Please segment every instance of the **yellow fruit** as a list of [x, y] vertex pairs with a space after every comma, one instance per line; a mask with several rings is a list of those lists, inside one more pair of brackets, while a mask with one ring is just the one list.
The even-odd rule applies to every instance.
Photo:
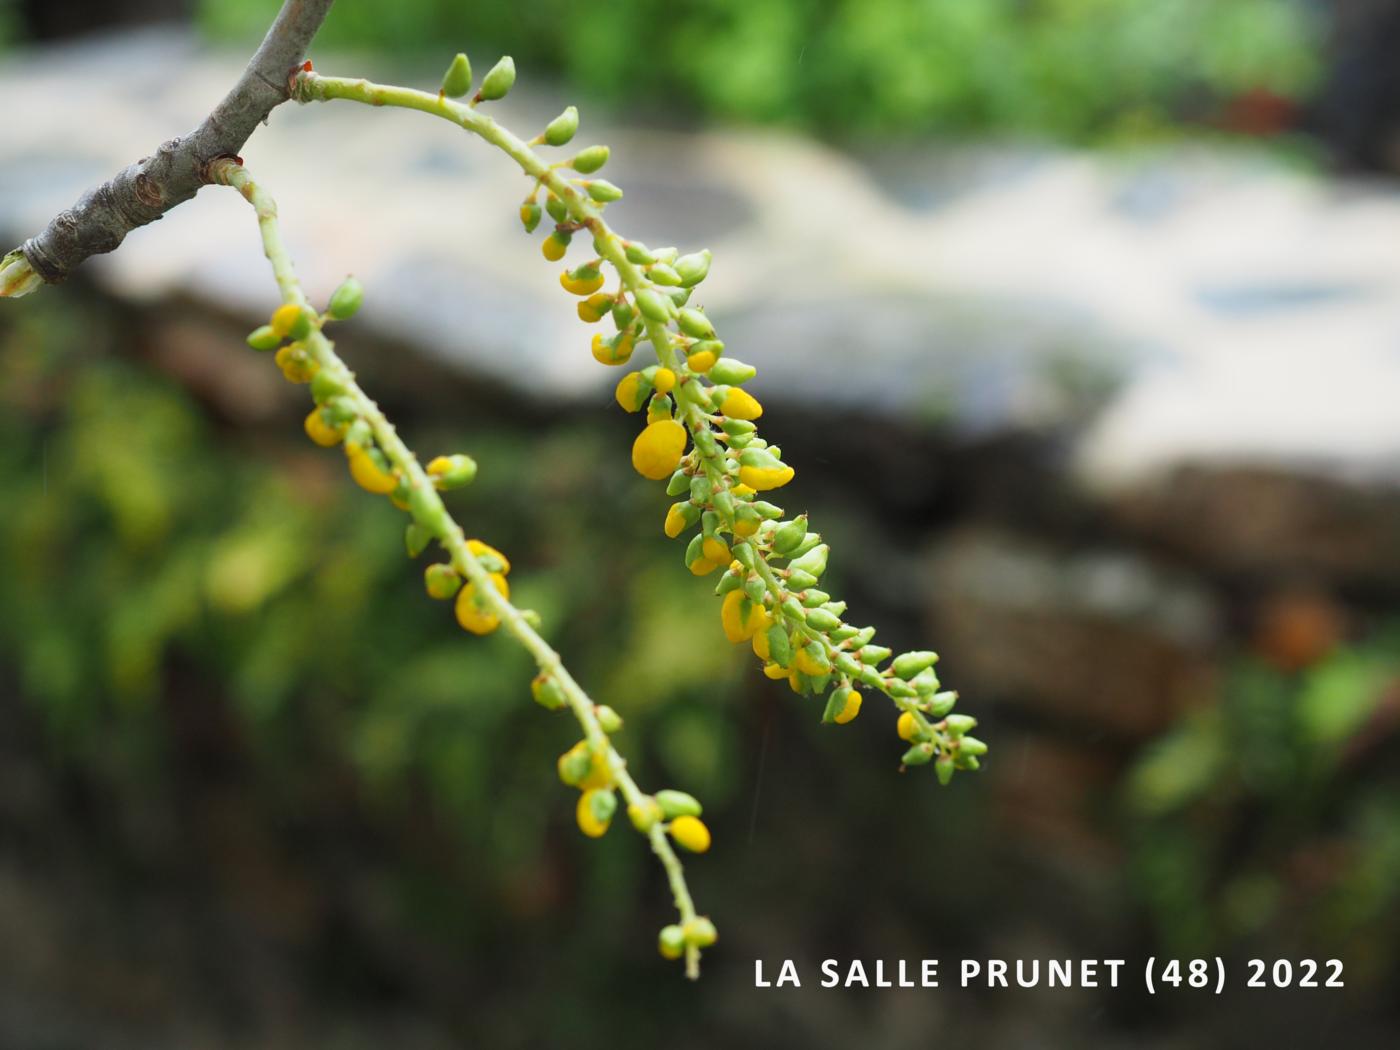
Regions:
[[688, 567], [694, 576], [705, 576], [712, 572], [719, 567], [719, 563], [714, 562], [702, 557], [690, 563]]
[[279, 337], [286, 338], [299, 326], [303, 318], [303, 312], [300, 306], [288, 303], [278, 307], [271, 316], [270, 326]]
[[702, 552], [705, 558], [718, 563], [728, 562], [731, 557], [730, 549], [724, 542], [713, 536], [705, 536], [702, 541]]
[[604, 276], [595, 268], [585, 266], [573, 271], [564, 271], [560, 277], [561, 286], [567, 291], [578, 296], [590, 296], [601, 288], [604, 282]]
[[772, 680], [779, 680], [789, 678], [790, 674], [789, 670], [776, 663], [769, 663], [764, 666], [763, 672], [765, 676]]
[[721, 405], [720, 410], [723, 414], [732, 419], [750, 421], [758, 419], [762, 414], [763, 410], [761, 405], [756, 399], [741, 388], [733, 387], [727, 393]]
[[702, 374], [709, 371], [717, 361], [717, 355], [711, 351], [699, 351], [688, 356], [687, 363], [688, 367], [694, 372]]
[[782, 487], [791, 481], [795, 474], [793, 468], [785, 465], [779, 468], [740, 466], [740, 482], [757, 491], [765, 491]]
[[606, 755], [599, 751], [593, 751], [588, 773], [581, 779], [578, 785], [581, 789], [597, 789], [609, 787], [613, 782], [613, 774]]
[[468, 539], [467, 546], [470, 552], [475, 556], [479, 558], [487, 557], [496, 559], [501, 564], [500, 574], [509, 574], [511, 567], [510, 562], [502, 552], [492, 546], [477, 539]]
[[635, 469], [645, 477], [654, 480], [665, 480], [675, 471], [685, 450], [688, 435], [683, 425], [674, 420], [667, 419], [650, 423], [638, 436], [634, 443], [632, 451], [632, 462]]
[[669, 825], [670, 834], [677, 844], [692, 852], [699, 853], [707, 852], [711, 844], [711, 836], [708, 828], [699, 818], [687, 815], [675, 818]]
[[676, 385], [676, 375], [671, 369], [663, 367], [654, 372], [653, 385], [659, 393], [668, 394]]
[[633, 413], [639, 411], [646, 400], [646, 391], [641, 372], [631, 372], [623, 376], [615, 388], [615, 398], [618, 403], [626, 412]]
[[771, 653], [767, 630], [760, 630], [753, 634], [751, 643], [753, 651], [758, 658], [766, 662], [770, 659]]
[[842, 710], [834, 716], [834, 721], [838, 724], [847, 724], [856, 718], [860, 711], [862, 703], [861, 693], [853, 689], [848, 694]]
[[371, 493], [386, 495], [394, 491], [398, 484], [396, 476], [382, 469], [366, 450], [357, 446], [348, 455], [351, 476], [358, 485]]
[[757, 532], [760, 522], [757, 520], [741, 520], [735, 521], [734, 532], [735, 536], [742, 539], [748, 538], [752, 536]]
[[309, 438], [316, 444], [322, 447], [333, 447], [341, 442], [342, 434], [341, 429], [331, 426], [326, 420], [320, 408], [314, 408], [304, 421], [304, 429]]
[[896, 727], [899, 738], [905, 741], [911, 741], [918, 730], [918, 727], [913, 715], [907, 711], [900, 714]]
[[670, 538], [676, 538], [685, 530], [686, 526], [685, 516], [680, 509], [684, 504], [674, 504], [668, 509], [663, 528], [666, 535]]
[[730, 642], [736, 644], [750, 639], [760, 630], [766, 631], [769, 621], [767, 612], [762, 605], [749, 600], [741, 589], [726, 593], [721, 610], [721, 621], [726, 636]]
[[576, 808], [576, 817], [579, 828], [587, 837], [598, 838], [605, 834], [611, 822], [599, 821], [593, 810], [593, 798], [596, 793], [597, 789], [585, 790], [580, 796]]
[[595, 333], [591, 343], [592, 357], [602, 364], [613, 366], [625, 364], [630, 358], [634, 349], [634, 339], [630, 333], [624, 333], [614, 341], [605, 337], [600, 333]]
[[562, 259], [567, 250], [568, 241], [559, 236], [557, 231], [548, 236], [542, 243], [542, 253], [545, 259], [552, 262]]
[[[458, 592], [455, 607], [455, 612], [458, 623], [467, 631], [480, 635], [490, 634], [499, 627], [500, 621], [497, 615], [477, 601], [475, 584], [469, 582]], [[492, 573], [490, 579], [502, 598], [509, 598], [509, 585], [504, 576], [498, 573]]]
[[830, 665], [813, 656], [808, 649], [805, 647], [798, 650], [794, 658], [794, 665], [797, 670], [810, 676], [818, 676], [830, 672]]
[[589, 296], [577, 304], [577, 312], [580, 319], [586, 323], [597, 323], [611, 308], [612, 298], [605, 294], [600, 293]]

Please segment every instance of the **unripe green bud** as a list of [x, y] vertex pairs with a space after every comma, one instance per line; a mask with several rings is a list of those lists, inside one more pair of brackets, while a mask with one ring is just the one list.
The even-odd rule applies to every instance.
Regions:
[[806, 611], [801, 605], [797, 598], [790, 595], [781, 604], [781, 610], [786, 617], [797, 623], [805, 623]]
[[807, 532], [807, 516], [803, 513], [791, 521], [783, 523], [776, 530], [773, 537], [772, 546], [775, 553], [782, 555], [789, 554], [801, 543]]
[[406, 528], [405, 535], [405, 547], [410, 558], [415, 558], [426, 548], [433, 538], [431, 533], [416, 522], [410, 522]]
[[847, 699], [851, 691], [849, 688], [842, 687], [833, 691], [825, 707], [822, 717], [822, 722], [826, 724], [833, 724], [846, 706]]
[[949, 691], [936, 694], [928, 703], [928, 714], [935, 719], [941, 719], [952, 711], [958, 698], [957, 691]]
[[671, 789], [657, 791], [654, 797], [666, 819], [673, 819], [680, 816], [700, 816], [702, 812], [701, 804], [694, 796], [682, 791]]
[[816, 608], [823, 605], [829, 600], [830, 596], [827, 592], [821, 590], [814, 587], [806, 590], [803, 595], [802, 600], [803, 605], [808, 608]]
[[707, 249], [697, 253], [688, 254], [677, 259], [675, 266], [675, 270], [684, 286], [691, 287], [703, 281], [707, 275], [711, 264], [711, 252]]
[[790, 569], [807, 573], [818, 579], [826, 571], [830, 547], [824, 544], [819, 544], [803, 555], [790, 562]]
[[636, 303], [642, 314], [651, 320], [662, 322], [669, 320], [671, 307], [667, 301], [653, 289], [639, 289], [635, 294]]
[[725, 571], [716, 587], [715, 596], [722, 596], [732, 591], [740, 589], [744, 584], [743, 574], [730, 569]]
[[670, 478], [666, 490], [666, 494], [673, 497], [689, 492], [691, 480], [683, 469], [677, 469]]
[[900, 678], [909, 679], [936, 663], [938, 659], [938, 654], [931, 651], [913, 651], [902, 654], [896, 658], [892, 666], [894, 674]]
[[851, 639], [858, 633], [858, 629], [850, 625], [843, 624], [842, 626], [831, 631], [829, 635], [834, 642], [842, 642]]
[[471, 483], [475, 479], [478, 469], [474, 458], [464, 454], [455, 454], [448, 456], [438, 456], [427, 464], [426, 471], [433, 481], [436, 488], [445, 491], [456, 489]]
[[324, 405], [331, 400], [346, 393], [346, 389], [339, 379], [332, 376], [328, 370], [320, 369], [312, 379], [310, 385], [310, 390], [313, 400], [318, 404]]
[[542, 212], [541, 206], [536, 201], [530, 201], [522, 204], [520, 211], [521, 222], [525, 232], [532, 233], [538, 226], [541, 220]]
[[636, 241], [626, 243], [624, 251], [628, 260], [637, 265], [649, 265], [656, 261], [655, 257], [643, 242]]
[[712, 382], [731, 385], [741, 385], [755, 376], [757, 370], [752, 366], [733, 358], [722, 358], [713, 366], [708, 375]]
[[568, 211], [567, 206], [562, 199], [551, 193], [546, 198], [545, 208], [550, 217], [557, 223], [563, 223], [568, 221]]
[[[821, 533], [809, 531], [798, 544], [796, 548], [787, 554], [788, 558], [800, 558], [821, 543]], [[776, 457], [778, 453], [772, 450], [770, 454]]]
[[813, 586], [818, 582], [818, 578], [803, 570], [793, 570], [788, 573], [786, 581], [790, 590], [802, 591]]
[[596, 820], [601, 824], [605, 825], [609, 823], [616, 812], [617, 804], [616, 794], [610, 789], [604, 790], [600, 789], [593, 792], [590, 797], [589, 805]]
[[680, 286], [680, 277], [671, 266], [664, 263], [657, 263], [648, 268], [647, 275], [654, 284], [668, 288]]
[[251, 348], [261, 351], [269, 351], [277, 349], [282, 344], [282, 339], [270, 325], [262, 325], [248, 335], [247, 342]]
[[[605, 145], [594, 145], [582, 150], [568, 163], [579, 174], [590, 174], [597, 171], [603, 167], [609, 158], [609, 148]], [[644, 244], [641, 249], [645, 251]]]
[[424, 576], [426, 590], [430, 597], [439, 600], [446, 600], [452, 598], [461, 586], [462, 580], [454, 567], [446, 563], [435, 563], [426, 567]]
[[535, 701], [548, 710], [557, 710], [566, 706], [567, 700], [563, 690], [555, 678], [542, 672], [532, 680], [531, 685], [532, 696]]
[[885, 646], [866, 645], [859, 652], [859, 657], [864, 664], [873, 666], [880, 663], [889, 658], [892, 651]]
[[354, 276], [347, 276], [343, 282], [336, 288], [330, 299], [327, 311], [331, 317], [337, 320], [346, 320], [353, 316], [359, 309], [363, 301], [363, 286]]
[[441, 85], [441, 92], [445, 97], [456, 98], [466, 95], [470, 88], [472, 81], [472, 71], [468, 57], [462, 53], [458, 53], [453, 60], [443, 78]]
[[808, 610], [806, 623], [820, 631], [830, 631], [840, 626], [841, 621], [835, 616], [820, 607]]
[[685, 934], [680, 926], [672, 924], [665, 927], [661, 930], [658, 939], [658, 948], [661, 955], [668, 959], [677, 959], [683, 954], [686, 946]]
[[696, 309], [688, 308], [680, 311], [678, 318], [678, 325], [684, 333], [698, 339], [709, 339], [715, 335], [714, 327], [704, 313]]
[[575, 746], [559, 758], [557, 765], [558, 772], [562, 782], [569, 786], [577, 786], [590, 772], [593, 766], [591, 749], [583, 746]]
[[708, 477], [702, 474], [698, 474], [690, 479], [690, 497], [698, 505], [703, 505], [709, 503], [712, 487]]
[[949, 714], [944, 722], [950, 735], [957, 737], [971, 731], [978, 724], [976, 718], [968, 715], [958, 714]]
[[861, 675], [863, 668], [857, 660], [847, 652], [838, 652], [835, 657], [835, 667], [843, 673], [853, 678], [857, 678]]
[[752, 601], [757, 602], [761, 602], [766, 592], [766, 585], [762, 578], [757, 576], [748, 576], [744, 581], [743, 586], [746, 596]]
[[545, 142], [551, 146], [561, 146], [568, 143], [573, 137], [576, 132], [579, 121], [579, 116], [577, 107], [570, 105], [562, 113], [547, 125], [544, 134]]
[[704, 948], [713, 945], [717, 940], [717, 931], [711, 920], [706, 917], [698, 917], [685, 923], [682, 928], [685, 941], [688, 945]]
[[606, 180], [597, 179], [588, 181], [587, 190], [590, 197], [596, 202], [605, 203], [615, 201], [622, 198], [623, 192], [619, 187]]
[[610, 734], [618, 732], [623, 727], [623, 721], [621, 717], [612, 707], [605, 705], [595, 706], [595, 715], [604, 732]]
[[904, 766], [917, 766], [926, 764], [933, 759], [935, 752], [931, 744], [923, 743], [911, 747], [903, 756], [901, 760]]
[[730, 437], [751, 434], [757, 429], [754, 422], [726, 417], [722, 424], [722, 428]]
[[938, 779], [941, 785], [947, 786], [951, 780], [955, 769], [954, 763], [952, 759], [945, 756], [939, 758], [935, 763], [935, 771]]
[[980, 739], [970, 736], [963, 736], [959, 743], [959, 754], [974, 757], [985, 755], [988, 750], [988, 745]]
[[504, 56], [498, 62], [486, 75], [477, 96], [483, 100], [495, 100], [505, 97], [515, 82], [516, 72], [512, 56]]
[[440, 500], [436, 498], [433, 490], [425, 486], [410, 488], [407, 501], [414, 521], [436, 538], [441, 539], [448, 534], [449, 520], [445, 509]]
[[626, 330], [632, 323], [636, 317], [636, 312], [630, 303], [617, 299], [612, 308], [611, 314], [614, 324], [619, 331]]
[[768, 628], [767, 637], [769, 647], [770, 659], [782, 667], [788, 667], [792, 659], [792, 649], [787, 630], [780, 624], [775, 623]]
[[908, 681], [921, 697], [931, 696], [937, 692], [940, 686], [940, 682], [934, 668], [930, 667], [921, 672]]

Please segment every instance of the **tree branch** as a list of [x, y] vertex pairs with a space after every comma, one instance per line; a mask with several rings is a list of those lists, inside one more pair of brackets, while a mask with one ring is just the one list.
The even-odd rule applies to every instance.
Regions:
[[191, 198], [208, 181], [207, 164], [222, 156], [236, 156], [252, 133], [276, 106], [289, 99], [289, 79], [330, 9], [334, 0], [284, 0], [281, 10], [235, 86], [192, 133], [163, 143], [153, 154], [129, 166], [107, 182], [85, 194], [73, 207], [55, 216], [41, 233], [25, 242], [21, 250], [32, 271], [48, 283], [60, 282], [90, 256], [115, 250], [129, 231], [159, 219], [163, 214]]

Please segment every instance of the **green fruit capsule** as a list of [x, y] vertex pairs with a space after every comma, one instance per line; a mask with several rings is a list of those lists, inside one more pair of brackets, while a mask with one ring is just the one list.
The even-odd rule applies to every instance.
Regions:
[[658, 949], [663, 958], [675, 960], [681, 957], [685, 950], [686, 944], [686, 938], [681, 926], [673, 924], [665, 927], [661, 930], [658, 939]]
[[714, 337], [715, 330], [712, 324], [702, 311], [688, 308], [680, 311], [678, 318], [678, 325], [684, 333], [698, 339], [709, 339]]
[[564, 223], [568, 221], [568, 212], [566, 204], [557, 196], [551, 193], [546, 198], [545, 208], [550, 217], [557, 223]]
[[282, 339], [270, 325], [262, 325], [247, 336], [247, 343], [251, 348], [261, 351], [270, 351], [278, 348], [282, 344]]
[[928, 715], [934, 719], [940, 719], [948, 715], [953, 710], [959, 695], [955, 690], [936, 694], [928, 701]]
[[712, 257], [710, 251], [707, 249], [697, 253], [688, 254], [677, 259], [675, 269], [685, 287], [691, 287], [703, 281], [709, 272]]
[[957, 737], [969, 732], [976, 727], [977, 721], [975, 717], [959, 714], [949, 714], [946, 719], [946, 728], [952, 736]]
[[712, 382], [729, 385], [740, 385], [753, 378], [757, 370], [752, 366], [733, 358], [722, 358], [710, 369], [709, 376]]
[[938, 759], [935, 763], [935, 771], [938, 779], [941, 785], [947, 786], [953, 777], [955, 766], [954, 760], [945, 756]]
[[664, 263], [655, 263], [648, 270], [648, 275], [655, 284], [666, 287], [675, 287], [681, 285], [681, 279], [675, 270], [670, 266]]
[[468, 57], [463, 53], [458, 53], [454, 58], [443, 78], [441, 86], [441, 91], [444, 96], [452, 98], [462, 97], [469, 91], [472, 81], [472, 71]]
[[656, 261], [655, 257], [643, 242], [628, 242], [625, 247], [625, 253], [628, 260], [637, 265], [649, 265]]
[[605, 145], [594, 145], [582, 150], [570, 161], [569, 166], [581, 174], [591, 174], [601, 169], [606, 163], [610, 155], [609, 147]]
[[439, 600], [446, 600], [452, 598], [461, 586], [462, 580], [454, 567], [446, 563], [435, 563], [426, 567], [424, 576], [426, 590], [430, 597]]
[[503, 56], [484, 78], [477, 96], [483, 100], [495, 100], [505, 97], [515, 82], [516, 72], [512, 56]]
[[616, 710], [606, 704], [595, 707], [595, 714], [601, 727], [605, 733], [611, 734], [619, 731], [623, 725], [623, 720]]
[[657, 791], [654, 797], [666, 819], [673, 819], [680, 816], [699, 816], [703, 813], [701, 804], [694, 796], [682, 791], [671, 789]]
[[638, 290], [635, 294], [636, 303], [643, 315], [653, 321], [664, 322], [670, 319], [670, 307], [665, 299], [655, 291], [645, 288]]
[[406, 528], [405, 535], [405, 547], [409, 558], [416, 558], [426, 548], [433, 538], [431, 533], [422, 526], [415, 522], [411, 522]]
[[562, 113], [547, 125], [544, 134], [545, 142], [551, 146], [561, 146], [567, 144], [573, 137], [577, 130], [579, 122], [579, 116], [577, 107], [570, 105]]
[[926, 764], [932, 760], [934, 755], [934, 750], [931, 744], [923, 743], [911, 747], [902, 757], [902, 764], [906, 766], [917, 766]]
[[770, 656], [772, 661], [783, 667], [789, 667], [792, 657], [792, 650], [788, 634], [785, 628], [779, 624], [774, 624], [768, 628], [767, 636]]
[[533, 699], [540, 705], [548, 710], [557, 710], [563, 708], [567, 702], [563, 691], [556, 679], [542, 672], [531, 681], [531, 690]]
[[893, 663], [893, 670], [896, 676], [906, 679], [911, 678], [938, 662], [938, 654], [931, 651], [912, 651], [900, 655]]
[[797, 548], [807, 534], [807, 516], [803, 514], [790, 521], [783, 523], [778, 527], [773, 536], [772, 545], [774, 552], [780, 555], [787, 555]]
[[587, 190], [589, 195], [595, 202], [606, 203], [622, 199], [623, 191], [618, 187], [607, 180], [599, 179], [588, 181]]
[[336, 320], [346, 320], [353, 316], [363, 303], [363, 286], [354, 276], [347, 276], [345, 280], [337, 287], [330, 299], [327, 312]]
[[824, 632], [834, 630], [841, 625], [840, 619], [822, 608], [812, 608], [807, 614], [807, 623], [818, 630]]
[[830, 547], [824, 544], [819, 544], [801, 556], [795, 559], [790, 564], [790, 569], [806, 573], [819, 579], [826, 571]]

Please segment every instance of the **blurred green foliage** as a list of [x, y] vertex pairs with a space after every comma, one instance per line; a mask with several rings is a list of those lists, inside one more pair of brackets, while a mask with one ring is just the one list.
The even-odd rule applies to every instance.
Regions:
[[1156, 918], [1161, 943], [1190, 954], [1267, 937], [1276, 951], [1321, 944], [1372, 976], [1396, 965], [1395, 947], [1400, 930], [1400, 778], [1394, 774], [1400, 699], [1400, 623], [1293, 675], [1251, 659], [1239, 663], [1224, 677], [1218, 704], [1192, 712], [1170, 733], [1150, 745], [1125, 782], [1123, 795], [1137, 882]]
[[[301, 390], [287, 390], [288, 413], [265, 432], [223, 429], [180, 387], [117, 352], [120, 319], [91, 316], [56, 294], [32, 299], [0, 328], [0, 556], [0, 668], [43, 720], [54, 755], [79, 767], [110, 767], [114, 780], [146, 779], [158, 794], [170, 768], [172, 727], [187, 719], [232, 717], [237, 750], [246, 749], [268, 785], [288, 787], [337, 767], [352, 773], [370, 807], [387, 820], [434, 824], [478, 859], [462, 890], [459, 919], [492, 920], [468, 901], [472, 893], [518, 898], [521, 871], [538, 881], [556, 865], [544, 855], [560, 832], [616, 887], [636, 881], [650, 858], [620, 831], [601, 850], [572, 834], [573, 793], [556, 782], [553, 760], [579, 736], [571, 718], [542, 712], [529, 698], [533, 664], [508, 637], [470, 638], [456, 626], [449, 605], [426, 598], [420, 574], [432, 552], [411, 563], [403, 551], [404, 515], [349, 484], [340, 452], [316, 450], [300, 439]], [[725, 707], [737, 702], [739, 661], [658, 528], [665, 498], [634, 485], [623, 442], [606, 454], [607, 431], [558, 426], [532, 440], [484, 418], [470, 427], [414, 436], [428, 449], [471, 449], [483, 466], [477, 483], [452, 499], [471, 531], [510, 552], [518, 600], [542, 612], [546, 634], [597, 696], [627, 713], [623, 739], [644, 784], [683, 786], [721, 804], [736, 791]], [[698, 630], [707, 643], [677, 648], [663, 643]], [[612, 889], [599, 915], [626, 904], [629, 896]], [[655, 742], [657, 758], [634, 754], [640, 739]]]
[[[524, 4], [490, 0], [463, 4], [432, 0], [403, 0], [387, 5], [364, 0], [339, 0], [318, 39], [323, 48], [365, 48], [380, 56], [432, 53], [422, 61], [445, 62], [449, 51], [465, 49], [480, 63], [508, 51], [525, 70], [555, 72], [594, 97], [633, 109], [691, 113], [724, 120], [780, 122], [840, 135], [1025, 132], [1074, 139], [1157, 131], [1187, 118], [1212, 117], [1221, 102], [1257, 89], [1292, 98], [1307, 91], [1319, 71], [1319, 32], [1301, 0], [848, 0], [622, 0], [584, 5], [558, 0]], [[201, 24], [216, 38], [247, 43], [264, 31], [274, 5], [266, 0], [200, 0]], [[437, 77], [436, 64], [422, 73]]]

